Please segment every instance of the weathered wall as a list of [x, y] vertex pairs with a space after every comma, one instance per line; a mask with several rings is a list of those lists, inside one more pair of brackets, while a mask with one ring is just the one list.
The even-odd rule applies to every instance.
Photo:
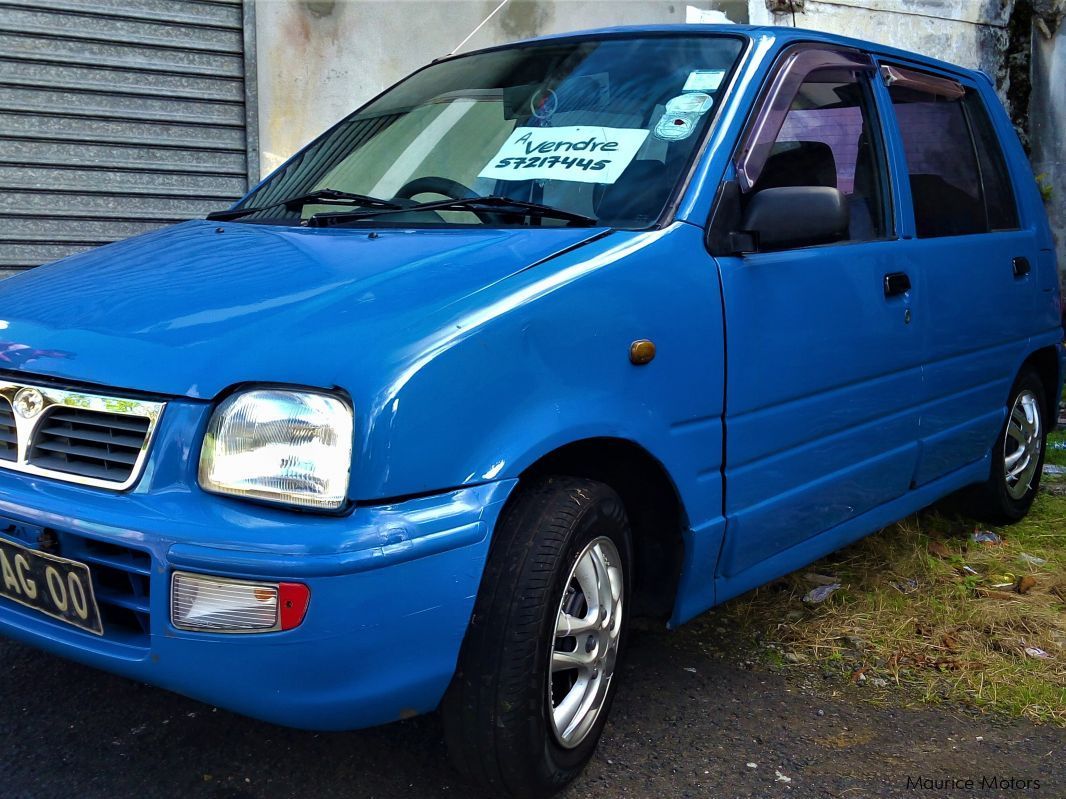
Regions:
[[[295, 150], [368, 99], [417, 68], [455, 48], [498, 4], [499, 0], [260, 0], [256, 3], [261, 163], [264, 175], [278, 165]], [[513, 0], [466, 44], [465, 51], [542, 34], [610, 25], [685, 22], [687, 6], [725, 11], [733, 22], [746, 22], [747, 0]]]
[[[1008, 5], [1000, 0], [808, 0], [795, 4], [802, 9], [795, 14], [795, 26], [831, 32], [911, 50], [995, 74], [999, 67], [1000, 55], [1007, 43]], [[753, 24], [792, 25], [792, 13], [770, 13], [764, 0], [750, 0], [749, 14]]]

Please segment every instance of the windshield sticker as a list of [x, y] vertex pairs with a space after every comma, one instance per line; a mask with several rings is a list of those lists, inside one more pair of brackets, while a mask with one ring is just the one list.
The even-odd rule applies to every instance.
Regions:
[[706, 113], [713, 105], [713, 96], [700, 92], [688, 92], [672, 98], [666, 103], [665, 111], [670, 114], [686, 114], [690, 113], [699, 114]]
[[668, 112], [662, 115], [653, 130], [656, 137], [665, 141], [680, 141], [690, 136], [694, 131], [700, 115], [695, 113], [672, 114]]
[[550, 120], [558, 108], [559, 103], [557, 93], [550, 89], [541, 88], [530, 99], [530, 111], [533, 116], [539, 120], [546, 121]]
[[690, 73], [682, 90], [684, 92], [712, 92], [718, 90], [725, 75], [726, 70], [695, 70]]
[[518, 127], [514, 130], [495, 155], [477, 176], [483, 178], [511, 181], [535, 179], [542, 180], [560, 180], [591, 183], [611, 184], [615, 183], [640, 149], [649, 134], [648, 130], [581, 126], [566, 126], [553, 128]]

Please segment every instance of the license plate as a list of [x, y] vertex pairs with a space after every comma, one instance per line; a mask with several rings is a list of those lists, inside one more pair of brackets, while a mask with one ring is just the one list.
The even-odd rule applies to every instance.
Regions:
[[0, 538], [0, 596], [40, 612], [52, 618], [98, 635], [103, 635], [103, 626], [93, 590], [89, 567], [85, 564], [27, 548]]

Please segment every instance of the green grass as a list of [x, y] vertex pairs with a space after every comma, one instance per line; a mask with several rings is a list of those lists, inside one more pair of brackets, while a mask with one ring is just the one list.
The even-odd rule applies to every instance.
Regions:
[[[764, 643], [768, 661], [786, 668], [832, 671], [877, 696], [895, 695], [930, 702], [960, 702], [993, 712], [1066, 725], [1066, 479], [1045, 477], [1045, 483], [1027, 519], [1010, 527], [986, 528], [965, 517], [932, 510], [911, 517], [788, 577], [728, 603], [721, 611]], [[835, 578], [843, 587], [821, 604], [805, 604], [801, 598], [816, 585], [806, 576], [812, 573]], [[975, 543], [969, 537], [976, 527], [998, 531], [1004, 541], [997, 545]], [[1049, 460], [1066, 466], [1066, 451], [1049, 449]], [[1021, 578], [1032, 577], [1036, 584], [1024, 594], [1016, 589]], [[1046, 659], [1026, 654], [1026, 647], [1044, 650]], [[1023, 561], [1022, 553], [1047, 561], [1036, 565]], [[874, 688], [876, 677], [887, 681], [887, 686]], [[1066, 435], [1055, 433], [1051, 441], [1066, 441]], [[917, 587], [910, 591], [905, 580], [914, 580]]]
[[1066, 430], [1059, 428], [1051, 433], [1048, 437], [1047, 451], [1045, 457], [1046, 463], [1058, 465], [1062, 466], [1066, 466]]

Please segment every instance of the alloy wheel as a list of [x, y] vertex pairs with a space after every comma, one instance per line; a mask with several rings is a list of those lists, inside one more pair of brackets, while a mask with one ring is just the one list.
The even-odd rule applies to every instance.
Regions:
[[577, 559], [568, 577], [557, 614], [552, 646], [548, 683], [548, 704], [556, 741], [565, 748], [574, 748], [584, 740], [592, 729], [608, 695], [617, 660], [623, 620], [624, 585], [621, 559], [616, 545], [608, 537], [598, 537], [587, 545]]
[[1041, 449], [1043, 444], [1039, 402], [1033, 391], [1025, 390], [1017, 396], [1007, 424], [1003, 445], [1003, 459], [1007, 492], [1015, 500], [1021, 499], [1029, 491], [1040, 462]]

